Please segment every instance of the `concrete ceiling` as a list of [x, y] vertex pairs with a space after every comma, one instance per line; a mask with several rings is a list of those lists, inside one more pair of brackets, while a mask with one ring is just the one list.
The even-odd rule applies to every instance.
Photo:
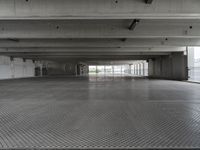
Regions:
[[163, 55], [168, 55], [172, 52], [185, 51], [187, 46], [200, 46], [200, 0], [121, 0], [8, 0], [0, 0], [0, 54], [4, 55], [34, 59], [69, 60], [127, 60], [146, 59]]

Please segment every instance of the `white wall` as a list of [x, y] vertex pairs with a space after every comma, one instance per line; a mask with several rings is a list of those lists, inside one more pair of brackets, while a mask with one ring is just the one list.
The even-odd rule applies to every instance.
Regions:
[[12, 62], [10, 59], [10, 57], [4, 56], [0, 56], [0, 79], [18, 78], [29, 77], [33, 77], [35, 74], [35, 64], [31, 61], [33, 60], [26, 60], [24, 63], [23, 59], [19, 58], [14, 58]]

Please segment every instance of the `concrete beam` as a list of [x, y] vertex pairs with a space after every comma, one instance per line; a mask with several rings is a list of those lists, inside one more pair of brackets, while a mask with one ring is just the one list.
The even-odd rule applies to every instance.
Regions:
[[136, 61], [86, 61], [85, 63], [89, 65], [124, 65], [135, 64], [145, 62], [143, 60], [140, 60]]
[[75, 57], [86, 56], [84, 57], [94, 56], [98, 57], [99, 56], [135, 56], [140, 55], [138, 56], [149, 55], [151, 56], [156, 55], [168, 55], [171, 53], [169, 52], [81, 52], [83, 53], [79, 52], [78, 53], [74, 52], [27, 52], [21, 53], [7, 52], [3, 52], [5, 53], [0, 52], [0, 54], [7, 55], [22, 57], [27, 56], [34, 56], [38, 57], [43, 56], [70, 56]]
[[103, 48], [99, 47], [77, 48], [51, 48], [45, 47], [47, 48], [2, 48], [0, 49], [0, 53], [8, 53], [6, 52], [13, 53], [24, 53], [41, 52], [45, 53], [50, 52], [54, 52], [58, 53], [60, 52], [64, 52], [85, 53], [90, 53], [94, 52], [95, 53], [100, 52], [104, 53], [113, 52], [123, 53], [128, 52], [172, 52], [185, 51], [186, 49], [186, 47], [165, 47], [161, 48], [155, 47], [140, 47], [122, 48]]
[[32, 47], [37, 48], [43, 48], [47, 47], [52, 48], [70, 48], [74, 47], [77, 48], [81, 48], [86, 47], [84, 48], [91, 47], [106, 47], [111, 48], [109, 47], [117, 48], [122, 47], [120, 48], [127, 47], [177, 47], [196, 46], [200, 46], [200, 38], [152, 38], [148, 39], [144, 38], [136, 38], [132, 39], [126, 39], [126, 41], [122, 41], [119, 39], [18, 39], [18, 41], [0, 39], [0, 48], [28, 48]]
[[141, 59], [145, 59], [163, 55], [168, 55], [172, 52], [177, 51], [183, 51], [187, 48], [183, 47], [177, 47], [175, 48], [161, 48], [163, 49], [157, 48], [12, 48], [0, 49], [0, 55], [4, 55], [8, 56], [33, 59], [41, 59], [39, 60], [46, 59], [58, 59], [59, 57], [63, 59], [78, 59], [78, 60], [83, 58], [87, 60], [88, 59], [90, 58], [95, 60], [96, 59], [106, 59], [106, 58], [119, 60], [117, 59], [124, 59], [124, 60], [133, 58], [136, 59]]
[[102, 21], [96, 20], [81, 20], [83, 21], [77, 20], [71, 21], [0, 21], [0, 39], [14, 39], [17, 43], [16, 39], [25, 38], [40, 38], [38, 39], [45, 38], [49, 39], [52, 38], [164, 38], [168, 37], [179, 38], [200, 38], [200, 20], [185, 20], [187, 21], [181, 20], [176, 21], [164, 20], [141, 20], [140, 22], [134, 30], [128, 30], [128, 27], [132, 20], [100, 20]]
[[109, 60], [107, 61], [113, 60], [117, 60], [115, 61], [122, 60], [145, 60], [160, 57], [160, 55], [124, 55], [119, 55], [113, 56], [115, 55], [101, 56], [75, 56], [61, 55], [51, 56], [53, 55], [37, 56], [30, 56], [26, 55], [22, 57], [23, 56], [15, 55], [14, 56], [9, 54], [8, 54], [4, 56], [11, 56], [17, 58], [22, 58], [36, 60], [49, 60], [65, 62], [68, 61], [72, 62], [79, 61], [88, 61]]
[[0, 0], [0, 19], [4, 20], [23, 19], [84, 19], [131, 19], [135, 18], [148, 19], [200, 19], [200, 10], [199, 8], [200, 4], [200, 0], [155, 0], [151, 5], [147, 5], [143, 0], [55, 0]]

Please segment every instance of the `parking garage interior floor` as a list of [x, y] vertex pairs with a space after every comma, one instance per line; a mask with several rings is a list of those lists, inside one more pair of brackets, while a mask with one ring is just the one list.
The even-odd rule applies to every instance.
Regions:
[[160, 149], [164, 148], [171, 149], [181, 148], [185, 149], [194, 148], [200, 148], [200, 85], [185, 82], [161, 80], [151, 80], [139, 78], [126, 77], [48, 77], [46, 78], [36, 78], [12, 80], [4, 80], [0, 81], [0, 149], [24, 149], [28, 148], [49, 149], [88, 149], [137, 149], [156, 148]]

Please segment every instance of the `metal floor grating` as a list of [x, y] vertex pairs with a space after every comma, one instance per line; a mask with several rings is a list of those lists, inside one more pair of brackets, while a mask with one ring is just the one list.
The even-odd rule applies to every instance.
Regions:
[[24, 149], [28, 148], [39, 149], [155, 149], [172, 149], [181, 148], [185, 149], [200, 148], [200, 102], [196, 101], [162, 101], [157, 100], [147, 101], [140, 101], [132, 99], [120, 100], [113, 99], [107, 100], [96, 100], [86, 99], [72, 100], [66, 97], [61, 100], [47, 100], [48, 96], [46, 100], [30, 99], [22, 99], [18, 100], [8, 99], [1, 99], [0, 106], [0, 149]]
[[0, 147], [3, 148], [200, 148], [200, 105], [194, 104], [189, 106], [184, 104], [176, 103], [171, 104], [151, 102], [146, 103], [118, 102], [111, 101], [107, 102], [95, 101], [86, 103], [82, 101], [70, 102], [68, 103], [63, 102], [51, 103], [37, 103], [31, 102], [20, 104], [22, 103], [14, 102], [9, 104], [5, 103], [1, 103], [0, 110]]

